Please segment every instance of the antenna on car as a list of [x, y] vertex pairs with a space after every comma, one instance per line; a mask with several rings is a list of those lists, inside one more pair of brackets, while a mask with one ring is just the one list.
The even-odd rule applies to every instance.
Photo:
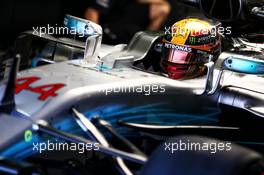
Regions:
[[5, 89], [0, 102], [0, 112], [9, 113], [14, 109], [15, 105], [15, 89], [17, 70], [18, 72], [20, 60], [21, 56], [18, 54], [14, 56], [12, 64], [10, 69], [9, 72]]

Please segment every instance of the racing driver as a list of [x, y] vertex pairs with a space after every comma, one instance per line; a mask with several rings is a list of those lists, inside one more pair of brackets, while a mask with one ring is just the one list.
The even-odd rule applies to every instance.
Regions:
[[209, 62], [209, 60], [213, 61], [217, 58], [220, 53], [221, 49], [221, 40], [220, 36], [217, 31], [217, 27], [211, 23], [203, 20], [192, 18], [188, 18], [175, 23], [171, 28], [171, 32], [163, 37], [163, 44], [161, 64], [162, 70], [167, 74], [169, 78], [176, 79], [188, 79], [197, 77], [202, 75], [206, 73], [205, 63]]

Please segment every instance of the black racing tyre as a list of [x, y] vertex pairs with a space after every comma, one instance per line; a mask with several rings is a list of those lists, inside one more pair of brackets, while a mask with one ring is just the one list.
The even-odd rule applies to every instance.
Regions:
[[180, 136], [168, 140], [158, 147], [150, 157], [148, 162], [144, 166], [141, 172], [141, 175], [210, 175], [264, 175], [263, 157], [258, 153], [249, 149], [233, 144], [229, 142], [225, 142], [218, 140], [203, 137], [195, 136]]

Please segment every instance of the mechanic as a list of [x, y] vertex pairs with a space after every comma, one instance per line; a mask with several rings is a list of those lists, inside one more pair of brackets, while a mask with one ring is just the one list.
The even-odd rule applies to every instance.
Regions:
[[89, 5], [89, 6], [86, 10], [84, 15], [86, 19], [90, 20], [99, 24], [104, 28], [104, 35], [103, 42], [109, 44], [128, 43], [135, 33], [143, 30], [156, 31], [160, 29], [167, 18], [171, 8], [169, 3], [165, 0], [93, 0]]
[[206, 70], [205, 63], [208, 63], [210, 61], [214, 61], [219, 56], [221, 49], [221, 39], [216, 26], [219, 24], [212, 24], [212, 23], [194, 18], [188, 18], [175, 23], [171, 28], [171, 32], [166, 34], [163, 39], [163, 42], [161, 64], [162, 71], [170, 78], [175, 79], [188, 79], [197, 77], [205, 74]]

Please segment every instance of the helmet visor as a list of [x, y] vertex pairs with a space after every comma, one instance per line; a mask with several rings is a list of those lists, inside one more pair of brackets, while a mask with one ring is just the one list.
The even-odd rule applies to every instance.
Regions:
[[203, 74], [206, 70], [204, 64], [209, 62], [210, 57], [208, 52], [193, 48], [188, 46], [182, 45], [176, 45], [169, 42], [164, 42], [162, 54], [162, 66], [165, 72], [167, 73], [170, 78], [175, 79], [185, 79], [194, 78]]
[[165, 61], [178, 64], [203, 64], [209, 62], [209, 54], [208, 52], [197, 49], [192, 48], [187, 46], [180, 45], [176, 45], [171, 43], [165, 42], [163, 46], [162, 57]]

